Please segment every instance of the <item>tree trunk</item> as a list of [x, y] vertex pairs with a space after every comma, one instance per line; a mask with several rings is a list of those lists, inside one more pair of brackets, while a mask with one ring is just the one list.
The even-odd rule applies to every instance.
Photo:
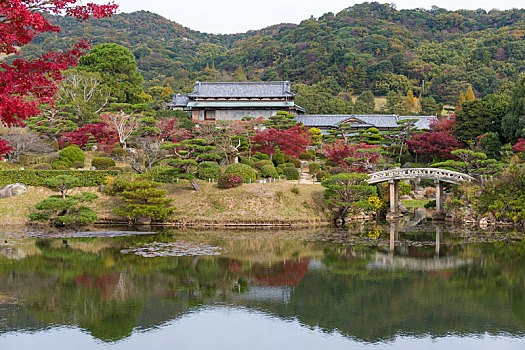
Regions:
[[200, 189], [200, 188], [196, 180], [195, 179], [191, 179], [193, 180], [190, 180], [191, 185], [192, 185], [194, 190], [197, 191], [201, 190]]

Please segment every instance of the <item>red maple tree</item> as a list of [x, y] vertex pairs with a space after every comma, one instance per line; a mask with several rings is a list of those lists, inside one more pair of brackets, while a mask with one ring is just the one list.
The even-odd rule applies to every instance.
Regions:
[[436, 155], [443, 159], [452, 159], [451, 151], [461, 148], [461, 145], [454, 136], [447, 131], [439, 131], [435, 132], [431, 132], [420, 134], [414, 134], [407, 142], [409, 151], [428, 158], [431, 158]]
[[[18, 58], [9, 63], [0, 60], [0, 121], [9, 126], [16, 125], [22, 125], [24, 120], [39, 113], [39, 105], [45, 103], [53, 104], [53, 97], [56, 92], [58, 83], [62, 78], [61, 71], [76, 65], [79, 58], [89, 46], [84, 42], [80, 42], [70, 49], [60, 52], [50, 51], [35, 59], [30, 60]], [[98, 18], [110, 16], [118, 9], [116, 4], [99, 5], [90, 3], [85, 5], [78, 5], [79, 0], [0, 0], [0, 54], [9, 55], [18, 54], [18, 48], [31, 42], [39, 33], [48, 32], [60, 32], [60, 27], [51, 24], [44, 14], [66, 15], [82, 21], [93, 17]], [[5, 153], [7, 148], [4, 141], [0, 146], [0, 155]]]
[[75, 144], [82, 148], [86, 147], [91, 142], [95, 140], [99, 148], [105, 151], [110, 151], [119, 140], [116, 132], [110, 128], [106, 122], [103, 121], [95, 124], [87, 124], [75, 131], [63, 134], [62, 137], [59, 142], [60, 147], [68, 145]]
[[525, 139], [521, 138], [519, 138], [517, 143], [511, 147], [516, 152], [525, 152]]
[[270, 161], [273, 155], [278, 150], [293, 157], [298, 157], [300, 153], [305, 152], [306, 148], [309, 144], [311, 137], [311, 135], [305, 127], [301, 126], [295, 126], [285, 130], [279, 130], [271, 128], [258, 132], [252, 139], [256, 145], [253, 149], [254, 152], [259, 152], [270, 155]]
[[435, 119], [431, 122], [430, 127], [431, 130], [437, 132], [443, 132], [452, 133], [453, 129], [456, 124], [457, 123], [455, 114], [451, 114], [451, 115], [443, 117], [442, 116]]

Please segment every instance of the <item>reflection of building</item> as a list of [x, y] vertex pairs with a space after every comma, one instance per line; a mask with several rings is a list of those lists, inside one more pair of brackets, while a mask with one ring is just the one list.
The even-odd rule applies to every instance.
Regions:
[[353, 129], [367, 129], [371, 127], [374, 127], [382, 131], [392, 130], [399, 126], [398, 121], [410, 119], [415, 119], [419, 120], [415, 124], [416, 128], [421, 130], [430, 128], [430, 123], [437, 117], [433, 116], [409, 116], [387, 115], [308, 115], [297, 115], [295, 120], [310, 128], [315, 127], [325, 132], [330, 129], [341, 127], [347, 127]]
[[193, 92], [186, 94], [175, 94], [172, 102], [168, 104], [168, 108], [188, 111], [191, 115], [194, 122], [230, 120], [240, 120], [244, 117], [267, 118], [282, 110], [292, 114], [304, 113], [304, 109], [294, 103], [295, 94], [290, 91], [290, 82], [286, 81], [264, 82], [200, 82], [196, 81]]

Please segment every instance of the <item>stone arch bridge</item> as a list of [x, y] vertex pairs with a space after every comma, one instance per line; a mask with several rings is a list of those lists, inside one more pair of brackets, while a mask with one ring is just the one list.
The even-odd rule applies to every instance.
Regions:
[[436, 208], [437, 212], [441, 212], [443, 209], [443, 182], [458, 184], [467, 181], [474, 181], [474, 178], [466, 174], [450, 170], [434, 168], [396, 168], [398, 169], [393, 169], [381, 171], [369, 174], [370, 178], [366, 181], [370, 184], [374, 184], [388, 181], [390, 190], [390, 212], [393, 214], [399, 214], [399, 181], [409, 179], [427, 179], [434, 180], [436, 185]]

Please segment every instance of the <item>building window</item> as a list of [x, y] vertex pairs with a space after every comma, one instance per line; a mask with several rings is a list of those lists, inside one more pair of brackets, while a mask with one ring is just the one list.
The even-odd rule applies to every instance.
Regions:
[[215, 120], [215, 110], [206, 110], [205, 113], [205, 120]]

